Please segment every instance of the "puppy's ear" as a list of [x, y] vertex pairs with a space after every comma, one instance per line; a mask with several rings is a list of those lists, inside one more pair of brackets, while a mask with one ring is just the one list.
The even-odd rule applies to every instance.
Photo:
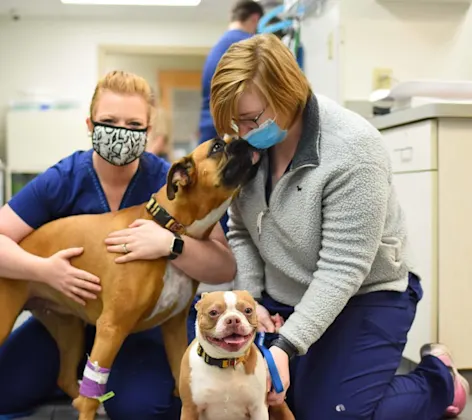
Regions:
[[182, 188], [188, 187], [193, 183], [193, 179], [196, 174], [194, 162], [192, 158], [187, 156], [178, 161], [173, 164], [168, 173], [167, 178], [167, 197], [171, 202], [175, 197], [177, 192]]
[[195, 308], [197, 312], [198, 312], [201, 306], [202, 302], [202, 301], [207, 294], [208, 296], [208, 292], [202, 292], [201, 295], [201, 297], [195, 305]]

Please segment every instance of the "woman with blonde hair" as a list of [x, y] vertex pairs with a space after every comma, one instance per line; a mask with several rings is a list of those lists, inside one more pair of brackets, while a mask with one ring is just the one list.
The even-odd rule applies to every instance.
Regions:
[[[219, 134], [237, 134], [264, 152], [255, 178], [244, 187], [229, 211], [229, 231], [227, 236], [237, 262], [236, 289], [248, 289], [260, 302], [257, 311], [262, 329], [270, 333], [278, 332], [270, 347], [285, 387], [288, 400], [297, 420], [327, 419], [432, 420], [446, 415], [455, 416], [463, 410], [468, 397], [469, 385], [458, 372], [446, 347], [438, 344], [425, 345], [421, 350], [422, 362], [409, 375], [395, 376], [422, 291], [420, 281], [410, 260], [405, 218], [392, 185], [392, 174], [389, 156], [378, 131], [362, 118], [321, 95], [315, 95], [291, 53], [275, 35], [259, 35], [230, 47], [219, 63], [212, 81], [211, 94], [211, 111]], [[269, 403], [280, 403], [286, 395], [269, 393]], [[285, 323], [279, 328], [276, 314], [280, 314]]]
[[[24, 251], [16, 244], [33, 230], [54, 219], [79, 214], [104, 213], [144, 203], [165, 184], [169, 164], [162, 159], [145, 151], [147, 135], [149, 131], [152, 106], [151, 90], [146, 81], [135, 75], [117, 71], [108, 74], [98, 82], [92, 101], [87, 125], [91, 133], [93, 149], [78, 151], [62, 160], [37, 177], [10, 200], [0, 211], [0, 277], [44, 282], [83, 305], [100, 291], [100, 280], [92, 274], [74, 268], [68, 260], [83, 253], [81, 248], [65, 249], [48, 258], [39, 258]], [[174, 382], [167, 360], [159, 327], [149, 331], [131, 335], [125, 341], [113, 365], [108, 382], [108, 388], [115, 393], [115, 397], [105, 402], [105, 408], [111, 420], [170, 420], [180, 418], [179, 401], [173, 397]], [[6, 414], [7, 418], [22, 417], [55, 394], [59, 363], [59, 355], [55, 342], [38, 320], [32, 317], [10, 335], [0, 349], [0, 418]], [[170, 262], [194, 279], [211, 283], [231, 281], [235, 273], [235, 263], [221, 228], [218, 224], [208, 240], [200, 241], [187, 237], [183, 239], [183, 252], [174, 254]], [[128, 229], [112, 233], [105, 241], [109, 251], [118, 254], [117, 263], [141, 259], [151, 260], [170, 256], [174, 234], [151, 221], [137, 220]], [[86, 344], [83, 355], [89, 354], [93, 343], [95, 328], [89, 325], [86, 329]], [[79, 372], [84, 370], [85, 356]]]

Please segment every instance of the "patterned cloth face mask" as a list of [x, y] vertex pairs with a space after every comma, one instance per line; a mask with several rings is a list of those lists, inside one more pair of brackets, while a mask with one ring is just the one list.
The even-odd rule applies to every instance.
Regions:
[[93, 148], [97, 153], [101, 157], [108, 162], [116, 166], [123, 166], [129, 164], [137, 159], [144, 153], [147, 141], [147, 128], [141, 129], [131, 129], [93, 122], [94, 128], [92, 134], [92, 142]]

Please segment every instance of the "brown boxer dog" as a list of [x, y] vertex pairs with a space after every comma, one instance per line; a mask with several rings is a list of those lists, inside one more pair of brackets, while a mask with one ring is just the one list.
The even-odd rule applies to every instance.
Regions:
[[[174, 163], [168, 172], [167, 185], [154, 194], [148, 203], [114, 212], [97, 215], [80, 215], [55, 220], [34, 231], [19, 244], [24, 250], [41, 257], [48, 257], [61, 250], [74, 247], [84, 247], [84, 253], [71, 261], [74, 266], [100, 277], [102, 290], [96, 299], [82, 306], [47, 285], [35, 282], [0, 279], [0, 344], [8, 337], [18, 315], [24, 308], [29, 309], [46, 327], [58, 344], [60, 355], [60, 370], [58, 380], [59, 387], [73, 398], [81, 420], [93, 420], [100, 402], [113, 395], [111, 390], [104, 394], [111, 366], [125, 338], [131, 333], [142, 331], [160, 325], [169, 363], [178, 389], [181, 360], [187, 348], [187, 334], [186, 319], [198, 284], [163, 258], [156, 261], [134, 261], [123, 264], [115, 264], [116, 255], [107, 251], [104, 240], [111, 232], [126, 228], [137, 219], [151, 219], [172, 231], [199, 239], [207, 238], [215, 225], [225, 213], [233, 197], [255, 169], [254, 164], [259, 155], [243, 139], [215, 138], [200, 145], [189, 155]], [[84, 351], [84, 323], [96, 324], [96, 336], [80, 388], [78, 384], [77, 368]]]
[[268, 387], [267, 379], [268, 371], [264, 358], [254, 343], [258, 324], [256, 312], [256, 302], [247, 291], [229, 291], [221, 292], [203, 293], [201, 299], [197, 304], [196, 339], [189, 346], [182, 360], [180, 383], [180, 394], [182, 402], [181, 420], [294, 420], [294, 416], [285, 402], [281, 405], [268, 407], [267, 403]]

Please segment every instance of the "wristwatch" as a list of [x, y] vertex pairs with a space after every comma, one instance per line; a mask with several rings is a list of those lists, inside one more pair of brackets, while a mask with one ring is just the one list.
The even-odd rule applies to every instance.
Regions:
[[170, 247], [170, 253], [168, 257], [169, 260], [173, 260], [177, 258], [178, 256], [182, 254], [184, 246], [184, 242], [180, 235], [176, 233], [174, 233], [174, 237]]
[[280, 335], [273, 341], [272, 342], [270, 347], [275, 346], [281, 349], [288, 355], [290, 361], [293, 358], [298, 355], [298, 352], [296, 348], [291, 342], [281, 335]]

